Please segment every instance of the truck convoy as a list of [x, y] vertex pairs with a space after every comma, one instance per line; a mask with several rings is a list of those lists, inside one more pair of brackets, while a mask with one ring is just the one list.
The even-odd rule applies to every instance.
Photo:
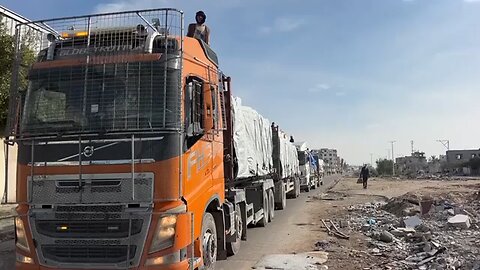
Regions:
[[308, 192], [312, 189], [315, 189], [323, 183], [323, 178], [319, 171], [323, 171], [323, 161], [320, 162], [321, 159], [315, 158], [314, 154], [308, 147], [306, 142], [294, 143], [297, 150], [300, 168], [300, 178], [301, 188]]
[[[17, 25], [17, 55], [11, 91], [7, 143], [18, 145], [17, 190], [18, 216], [15, 221], [17, 270], [73, 269], [213, 269], [216, 261], [238, 253], [242, 241], [247, 239], [247, 226], [265, 226], [274, 219], [275, 210], [286, 208], [286, 196], [296, 198], [300, 192], [299, 156], [288, 135], [232, 95], [231, 78], [220, 72], [217, 54], [201, 40], [184, 37], [183, 12], [173, 9], [155, 9], [46, 20]], [[35, 41], [39, 50], [37, 60], [30, 66], [20, 65], [25, 52], [24, 43], [32, 23], [49, 33]], [[21, 74], [28, 74], [28, 85], [23, 89]]]

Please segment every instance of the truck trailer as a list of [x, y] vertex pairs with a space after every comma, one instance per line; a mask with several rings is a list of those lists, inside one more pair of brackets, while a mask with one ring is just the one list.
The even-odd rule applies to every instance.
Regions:
[[[16, 270], [74, 269], [214, 269], [215, 262], [237, 253], [243, 240], [247, 240], [247, 226], [265, 226], [274, 219], [274, 210], [286, 208], [286, 197], [297, 197], [300, 192], [300, 176], [297, 152], [288, 135], [253, 109], [242, 105], [232, 94], [232, 79], [221, 72], [217, 55], [208, 44], [194, 38], [184, 37], [184, 14], [177, 9], [153, 9], [36, 21], [18, 25], [16, 32], [16, 54], [10, 98], [7, 144], [18, 146], [17, 175], [17, 216], [15, 220]], [[45, 30], [46, 34], [35, 41], [35, 46], [26, 45], [31, 25]], [[30, 65], [21, 64], [27, 51], [38, 48], [37, 60]]]

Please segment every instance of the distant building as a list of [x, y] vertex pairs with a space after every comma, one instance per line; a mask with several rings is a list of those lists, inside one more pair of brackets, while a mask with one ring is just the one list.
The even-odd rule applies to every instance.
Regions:
[[480, 158], [480, 149], [473, 149], [471, 150], [450, 150], [446, 152], [447, 160], [449, 167], [460, 167], [474, 158]]
[[468, 163], [473, 159], [480, 159], [480, 149], [468, 149], [466, 150], [450, 150], [446, 152], [446, 160], [447, 168], [450, 173], [464, 175], [472, 175], [474, 174], [478, 176], [479, 172], [478, 168], [470, 168]]
[[428, 168], [427, 160], [424, 152], [415, 151], [411, 156], [408, 156], [396, 158], [396, 170], [398, 174], [403, 175], [415, 175], [419, 173], [425, 172]]
[[319, 156], [325, 163], [325, 171], [329, 174], [341, 173], [343, 169], [344, 161], [344, 160], [337, 155], [337, 150], [335, 149], [321, 148], [323, 149], [315, 150], [318, 154]]

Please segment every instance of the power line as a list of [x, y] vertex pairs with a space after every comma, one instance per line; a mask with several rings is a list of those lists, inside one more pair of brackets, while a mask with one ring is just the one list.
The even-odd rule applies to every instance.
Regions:
[[443, 139], [439, 139], [439, 140], [436, 141], [439, 142], [447, 149], [448, 152], [450, 149], [449, 140], [445, 139], [441, 140]]

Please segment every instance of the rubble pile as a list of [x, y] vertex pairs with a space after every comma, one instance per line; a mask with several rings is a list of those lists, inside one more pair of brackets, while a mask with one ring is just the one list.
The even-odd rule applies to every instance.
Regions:
[[480, 200], [474, 196], [465, 199], [463, 205], [457, 202], [453, 203], [443, 198], [430, 198], [426, 208], [422, 206], [422, 200], [410, 194], [392, 199], [387, 202], [375, 202], [347, 207], [349, 214], [347, 222], [351, 230], [358, 231], [369, 237], [370, 254], [382, 258], [377, 265], [371, 267], [370, 269], [459, 269], [480, 270], [480, 212]]

